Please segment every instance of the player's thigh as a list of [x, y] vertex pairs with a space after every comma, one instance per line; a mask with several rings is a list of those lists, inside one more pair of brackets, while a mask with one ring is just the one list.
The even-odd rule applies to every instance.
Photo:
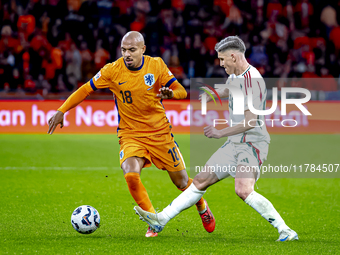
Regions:
[[143, 139], [139, 139], [127, 137], [128, 138], [121, 138], [119, 142], [120, 144], [120, 150], [119, 154], [120, 160], [120, 164], [124, 172], [124, 168], [125, 168], [131, 164], [135, 166], [143, 161], [143, 164], [141, 168], [146, 167], [150, 167], [151, 165], [151, 159], [150, 154], [147, 149], [147, 145], [144, 143]]
[[247, 142], [248, 143], [244, 143], [235, 145], [236, 152], [238, 156], [237, 157], [237, 165], [239, 166], [237, 172], [237, 177], [242, 178], [255, 178], [256, 182], [260, 177], [260, 168], [262, 164], [266, 158], [268, 151], [268, 144], [264, 142], [255, 143], [251, 143]]
[[184, 170], [186, 168], [184, 160], [180, 150], [171, 133], [166, 133], [168, 134], [164, 134], [150, 137], [150, 143], [148, 148], [151, 156], [151, 160], [158, 169], [166, 170], [169, 172], [176, 172]]
[[246, 190], [253, 189], [256, 181], [257, 179], [257, 174], [256, 170], [252, 171], [246, 170], [243, 169], [248, 169], [248, 166], [243, 165], [239, 165], [238, 164], [237, 169], [235, 176], [235, 189], [238, 190]]
[[237, 162], [236, 157], [236, 153], [235, 148], [233, 143], [229, 141], [228, 141], [218, 149], [209, 159], [206, 164], [209, 168], [210, 173], [214, 172], [218, 179], [221, 180], [230, 176], [235, 177]]

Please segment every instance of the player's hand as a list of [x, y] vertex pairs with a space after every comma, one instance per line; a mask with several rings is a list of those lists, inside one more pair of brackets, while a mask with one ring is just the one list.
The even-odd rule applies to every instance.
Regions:
[[[206, 98], [206, 102], [209, 102], [213, 100], [210, 95], [207, 94], [209, 93], [204, 92], [203, 93], [199, 95], [199, 100], [202, 101], [202, 97], [204, 94]], [[214, 93], [210, 90], [210, 89], [206, 87], [201, 87], [208, 91], [212, 94]]]
[[204, 127], [204, 135], [209, 138], [214, 138], [218, 139], [221, 138], [220, 131], [215, 128], [212, 126], [208, 126]]
[[52, 135], [56, 127], [60, 124], [60, 128], [64, 127], [63, 126], [64, 117], [64, 113], [60, 111], [58, 111], [49, 119], [48, 123], [49, 125], [49, 129], [47, 133]]
[[157, 97], [160, 97], [162, 99], [169, 99], [173, 98], [174, 94], [171, 88], [170, 90], [168, 87], [163, 87], [159, 89], [160, 94], [157, 94]]

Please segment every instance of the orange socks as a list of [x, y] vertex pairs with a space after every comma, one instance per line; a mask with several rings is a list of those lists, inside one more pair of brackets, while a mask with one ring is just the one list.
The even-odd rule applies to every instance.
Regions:
[[[201, 197], [201, 198], [196, 204], [197, 209], [199, 212], [204, 211], [206, 207], [205, 204], [203, 197]], [[182, 189], [179, 190], [184, 191], [192, 184], [193, 180], [192, 178], [189, 178], [188, 183], [186, 187]]]
[[[131, 172], [124, 175], [125, 178], [130, 192], [136, 203], [144, 210], [155, 214], [155, 210], [150, 200], [146, 190], [141, 181], [139, 173]], [[203, 197], [196, 203], [197, 210], [200, 211], [204, 211], [206, 207], [205, 204]], [[193, 179], [189, 178], [188, 183], [186, 187], [182, 189], [179, 190], [183, 191], [185, 190], [192, 184], [193, 180]]]
[[124, 176], [126, 180], [130, 193], [134, 199], [137, 204], [144, 210], [155, 214], [155, 210], [150, 200], [147, 192], [140, 179], [140, 177], [139, 173], [131, 172], [124, 175]]

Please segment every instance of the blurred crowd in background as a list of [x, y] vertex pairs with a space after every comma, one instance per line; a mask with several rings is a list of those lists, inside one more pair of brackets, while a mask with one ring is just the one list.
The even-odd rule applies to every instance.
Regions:
[[[340, 87], [337, 82], [340, 74], [340, 1], [302, 0], [281, 1], [275, 0], [113, 0], [0, 0], [0, 95], [8, 94], [25, 95], [39, 95], [45, 98], [49, 95], [73, 91], [93, 77], [106, 63], [114, 61], [121, 56], [120, 40], [127, 31], [139, 31], [144, 35], [147, 47], [146, 54], [152, 56], [160, 56], [180, 82], [189, 90], [191, 77], [227, 77], [224, 69], [220, 67], [214, 47], [217, 42], [229, 35], [238, 35], [245, 41], [247, 49], [246, 54], [248, 61], [260, 71], [263, 76], [281, 78], [276, 86], [302, 86], [315, 91], [337, 91]], [[324, 82], [315, 82], [299, 83], [300, 78], [321, 78], [327, 78]]]

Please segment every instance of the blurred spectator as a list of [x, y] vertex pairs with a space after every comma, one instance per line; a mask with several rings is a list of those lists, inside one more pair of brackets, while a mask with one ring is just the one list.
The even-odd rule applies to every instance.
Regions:
[[295, 7], [295, 11], [297, 20], [298, 21], [297, 24], [298, 28], [304, 29], [309, 28], [310, 24], [310, 17], [313, 15], [314, 11], [313, 5], [308, 1], [310, 0], [299, 0]]
[[51, 51], [51, 58], [52, 62], [54, 65], [56, 69], [61, 69], [63, 66], [63, 53], [59, 47], [54, 47]]
[[81, 80], [81, 70], [82, 60], [81, 55], [75, 44], [71, 44], [71, 46], [69, 50], [65, 53], [66, 65], [66, 74], [67, 76], [71, 76], [75, 79], [75, 83], [73, 80], [72, 84], [74, 88], [77, 88], [77, 82]]
[[59, 41], [58, 47], [64, 52], [68, 51], [69, 50], [70, 50], [72, 44], [74, 43], [71, 37], [70, 33], [66, 32], [65, 35], [65, 36], [64, 40]]
[[[68, 91], [68, 90], [63, 78], [63, 75], [60, 74], [57, 79], [57, 83], [56, 90], [58, 92], [63, 92]], [[70, 77], [72, 77], [71, 75]]]
[[6, 25], [2, 27], [1, 32], [0, 49], [0, 53], [2, 53], [6, 51], [9, 52], [13, 52], [18, 53], [22, 47], [21, 48], [20, 41], [12, 36], [12, 30], [10, 26], [8, 25]]
[[79, 0], [67, 0], [67, 7], [69, 11], [78, 11], [80, 7], [81, 3], [81, 1]]
[[174, 76], [181, 82], [182, 80], [186, 78], [186, 76], [184, 72], [183, 68], [180, 64], [179, 59], [177, 56], [172, 56], [170, 60], [169, 67], [169, 69]]
[[12, 90], [16, 90], [18, 88], [23, 86], [23, 79], [21, 74], [20, 76], [19, 70], [16, 68], [14, 68], [12, 73], [12, 77], [9, 83], [10, 85], [10, 89]]
[[100, 20], [102, 21], [104, 26], [108, 26], [111, 25], [111, 13], [112, 5], [113, 5], [112, 1], [106, 0], [100, 0], [98, 1], [97, 2], [98, 9]]
[[321, 19], [320, 17], [321, 22], [325, 24], [328, 29], [330, 29], [338, 25], [337, 22], [337, 16], [336, 11], [332, 6], [328, 5], [325, 7], [324, 7], [321, 13]]
[[35, 29], [36, 23], [35, 17], [33, 15], [29, 14], [25, 11], [23, 15], [20, 16], [17, 23], [18, 31], [23, 33], [25, 36], [26, 41], [30, 35], [33, 33]]
[[274, 15], [276, 20], [278, 16], [279, 17], [282, 16], [283, 11], [283, 7], [278, 0], [273, 0], [269, 2], [267, 6], [267, 13], [266, 15], [267, 19], [271, 19]]
[[336, 57], [337, 56], [339, 56], [340, 48], [340, 39], [339, 41], [340, 35], [340, 26], [337, 26], [332, 29], [329, 37], [330, 41], [334, 44], [336, 52], [335, 50]]
[[30, 55], [28, 51], [25, 51], [22, 56], [23, 64], [23, 70], [24, 74], [28, 75], [30, 72]]
[[46, 11], [42, 14], [44, 15], [40, 18], [40, 21], [42, 29], [42, 33], [47, 34], [48, 32], [48, 28], [50, 21], [50, 17], [49, 19], [48, 14]]
[[81, 50], [80, 52], [82, 60], [82, 64], [81, 68], [82, 72], [83, 82], [85, 82], [90, 79], [95, 75], [94, 70], [93, 60], [93, 56], [92, 52], [88, 49], [87, 44], [84, 40], [82, 43], [81, 41], [81, 47], [80, 45]]
[[96, 51], [94, 55], [94, 60], [96, 69], [98, 72], [100, 68], [102, 68], [107, 62], [109, 58], [110, 60], [110, 55], [108, 51], [103, 48], [102, 47], [102, 40], [98, 40], [97, 42]]
[[33, 93], [36, 92], [36, 85], [32, 78], [33, 77], [29, 75], [25, 75], [24, 88], [25, 91]]
[[51, 81], [55, 76], [56, 67], [51, 58], [49, 57], [47, 58], [45, 58], [42, 62], [42, 68], [46, 71], [43, 73], [45, 73], [44, 77], [46, 80]]
[[[333, 91], [339, 88], [331, 77], [340, 77], [340, 30], [337, 13], [340, 8], [336, 2], [309, 0], [289, 0], [285, 1], [273, 0], [216, 0], [212, 1], [200, 0], [173, 0], [169, 1], [145, 0], [63, 0], [28, 0], [22, 1], [2, 0], [0, 4], [0, 89], [6, 93], [15, 91], [40, 94], [45, 96], [52, 92], [61, 92], [75, 89], [82, 83], [87, 81], [108, 62], [114, 61], [121, 56], [120, 47], [121, 37], [129, 30], [140, 31], [146, 37], [146, 54], [153, 56], [161, 56], [172, 72], [188, 88], [190, 77], [226, 77], [225, 71], [221, 68], [214, 49], [216, 42], [229, 35], [238, 35], [244, 40], [247, 48], [246, 57], [252, 65], [256, 66], [263, 76], [280, 78], [280, 87], [301, 85], [311, 89]], [[328, 81], [317, 84], [312, 82], [302, 83], [301, 76], [305, 79], [323, 78]], [[293, 78], [294, 82], [290, 83], [288, 78]]]

